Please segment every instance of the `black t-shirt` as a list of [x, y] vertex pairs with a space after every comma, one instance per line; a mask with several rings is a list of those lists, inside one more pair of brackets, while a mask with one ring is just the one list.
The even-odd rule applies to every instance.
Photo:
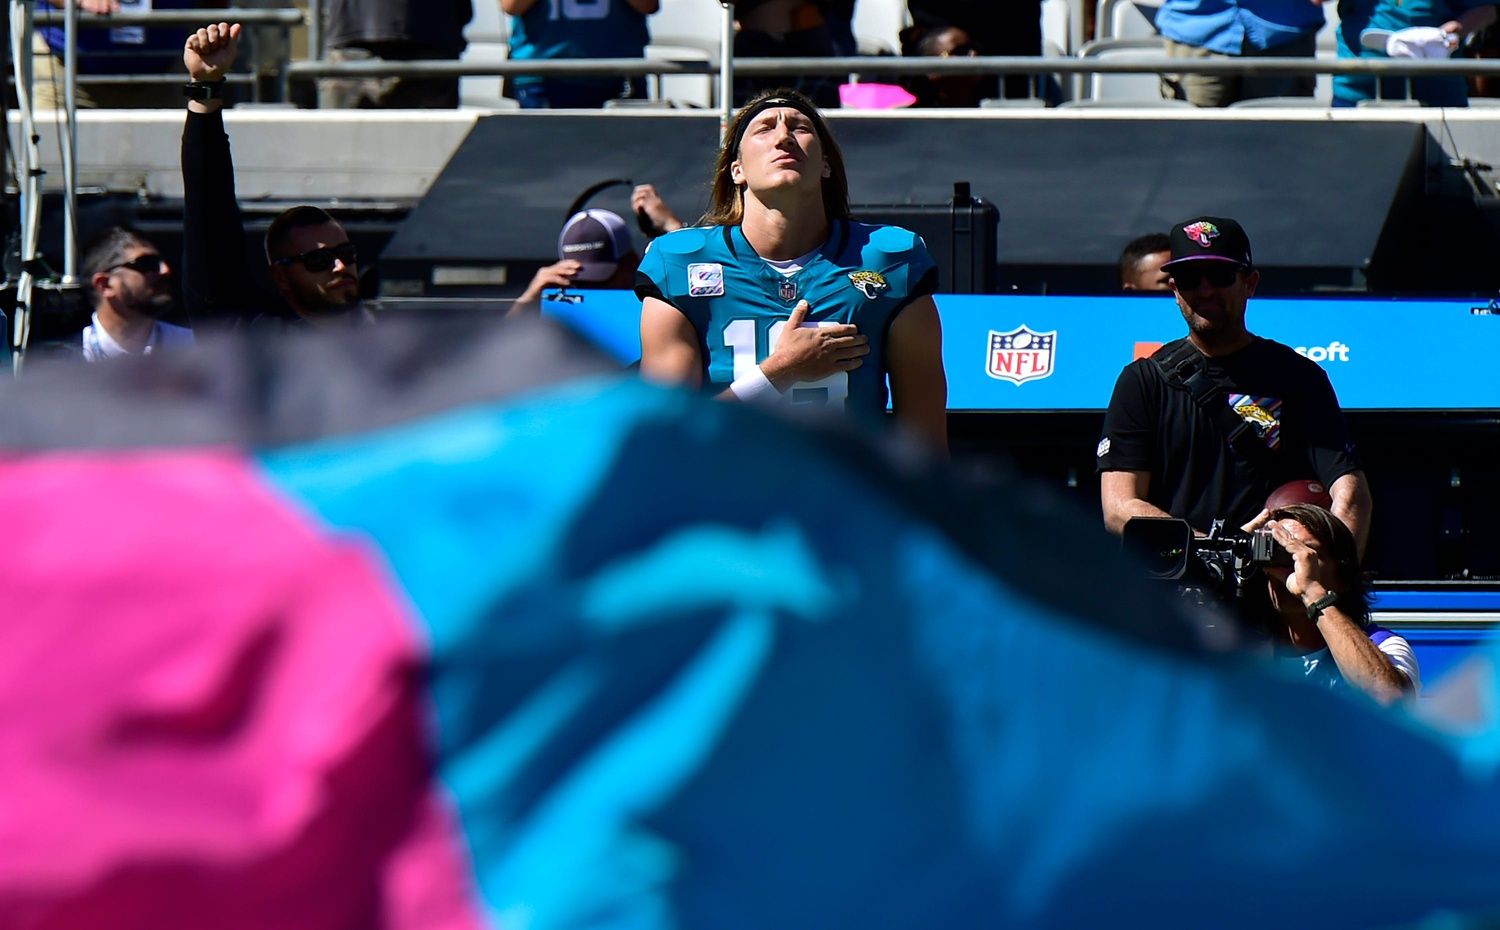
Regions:
[[[1249, 456], [1230, 447], [1217, 418], [1199, 406], [1185, 389], [1170, 385], [1155, 363], [1143, 358], [1126, 367], [1117, 381], [1104, 422], [1104, 433], [1097, 450], [1098, 471], [1142, 471], [1151, 474], [1146, 501], [1204, 531], [1216, 517], [1225, 517], [1227, 528], [1236, 529], [1259, 513], [1269, 493], [1288, 481], [1312, 478], [1328, 486], [1342, 476], [1360, 469], [1330, 382], [1321, 368], [1283, 344], [1257, 337], [1251, 344], [1231, 355], [1207, 360], [1207, 373], [1226, 388], [1214, 403], [1225, 403], [1251, 425], [1268, 454]], [[1163, 357], [1183, 343], [1182, 339], [1164, 346], [1157, 354]]]
[[380, 47], [392, 45], [412, 45], [457, 58], [465, 47], [462, 31], [472, 18], [472, 0], [432, 0], [419, 4], [411, 0], [332, 0], [327, 9], [327, 42], [330, 47]]
[[965, 30], [984, 55], [1039, 55], [1041, 50], [1040, 3], [1032, 0], [1010, 0], [1004, 3], [997, 0], [910, 0], [908, 7], [916, 26], [928, 28], [954, 26]]

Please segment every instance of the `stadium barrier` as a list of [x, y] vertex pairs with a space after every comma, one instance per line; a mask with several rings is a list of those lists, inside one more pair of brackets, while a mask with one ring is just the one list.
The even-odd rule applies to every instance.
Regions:
[[[734, 58], [734, 73], [747, 77], [765, 77], [783, 74], [856, 75], [861, 79], [907, 75], [1035, 74], [1077, 76], [1104, 74], [1363, 75], [1406, 77], [1450, 75], [1500, 77], [1500, 60], [1466, 59], [1426, 60], [1411, 59], [1263, 58], [1194, 60], [1172, 59], [1165, 55], [1124, 59], [1053, 56], [995, 56], [952, 58], [873, 56], [822, 58]], [[279, 62], [282, 99], [286, 99], [289, 81], [331, 77], [368, 77], [619, 76], [712, 75], [720, 73], [720, 62], [670, 59], [629, 59], [468, 61], [454, 60], [333, 62], [318, 58]], [[321, 41], [320, 3], [306, 11], [294, 8], [260, 9], [167, 10], [101, 15], [79, 13], [76, 26], [87, 29], [127, 26], [199, 26], [210, 22], [229, 21], [287, 31], [303, 25], [308, 29], [309, 47], [317, 54]], [[82, 75], [80, 82], [173, 82], [182, 79], [178, 72], [155, 75]], [[37, 25], [64, 25], [68, 18], [63, 10], [38, 10], [33, 17]]]
[[[117, 28], [128, 26], [159, 27], [201, 27], [211, 23], [226, 21], [241, 23], [251, 31], [252, 41], [256, 29], [276, 29], [288, 37], [292, 29], [305, 24], [305, 12], [296, 8], [224, 8], [192, 10], [155, 10], [148, 12], [122, 12], [106, 15], [78, 13], [76, 27], [84, 29]], [[134, 74], [73, 74], [67, 78], [81, 84], [159, 84], [182, 83], [183, 77], [180, 68], [170, 72]], [[250, 55], [251, 69], [248, 74], [235, 74], [228, 77], [231, 82], [251, 84], [255, 101], [260, 101], [262, 79], [267, 73], [260, 55]], [[68, 19], [64, 10], [38, 10], [33, 17], [35, 26], [65, 26]], [[289, 92], [287, 60], [281, 58], [269, 72], [281, 78], [277, 94], [279, 100], [287, 100]]]
[[[824, 58], [735, 58], [736, 76], [765, 77], [784, 74], [817, 75], [856, 74], [860, 76], [1016, 74], [1174, 73], [1260, 75], [1309, 74], [1403, 76], [1500, 76], [1500, 59], [1455, 59], [1437, 60], [1395, 59], [1239, 58], [1187, 60], [1163, 56], [1128, 60], [1028, 56], [955, 58], [846, 57]], [[287, 67], [293, 80], [339, 77], [403, 76], [440, 77], [539, 75], [548, 76], [635, 76], [718, 73], [718, 65], [707, 61], [625, 58], [621, 59], [509, 60], [497, 62], [469, 62], [456, 60], [335, 62], [306, 60], [290, 62]]]

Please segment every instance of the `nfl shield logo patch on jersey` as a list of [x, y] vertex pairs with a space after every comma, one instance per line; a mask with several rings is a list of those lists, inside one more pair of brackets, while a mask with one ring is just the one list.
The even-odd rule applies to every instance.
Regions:
[[1026, 381], [1048, 377], [1053, 374], [1057, 331], [1043, 332], [1032, 331], [1024, 324], [1017, 329], [1007, 332], [990, 331], [986, 371], [990, 377], [1011, 382], [1018, 385]]
[[722, 296], [724, 292], [724, 281], [722, 265], [717, 263], [694, 263], [688, 265], [689, 297], [703, 297]]
[[796, 300], [798, 293], [798, 287], [794, 280], [788, 278], [781, 281], [779, 287], [779, 295], [782, 300], [789, 302]]

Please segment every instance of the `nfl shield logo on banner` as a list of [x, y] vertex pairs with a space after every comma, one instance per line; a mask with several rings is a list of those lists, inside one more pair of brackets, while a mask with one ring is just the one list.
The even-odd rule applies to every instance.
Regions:
[[1009, 332], [990, 331], [986, 371], [990, 377], [1011, 382], [1018, 385], [1026, 381], [1048, 377], [1053, 374], [1057, 331], [1041, 332], [1034, 331], [1023, 325]]
[[779, 295], [782, 300], [790, 302], [796, 299], [798, 291], [796, 282], [790, 279], [785, 279], [780, 283], [779, 290]]

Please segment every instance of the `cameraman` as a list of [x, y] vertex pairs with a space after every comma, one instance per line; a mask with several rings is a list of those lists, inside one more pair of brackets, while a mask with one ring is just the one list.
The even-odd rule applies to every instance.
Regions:
[[1260, 279], [1245, 231], [1232, 219], [1205, 216], [1174, 225], [1169, 234], [1172, 258], [1162, 268], [1169, 273], [1177, 305], [1190, 330], [1188, 337], [1167, 344], [1149, 359], [1141, 359], [1122, 370], [1111, 399], [1096, 453], [1105, 526], [1117, 535], [1132, 516], [1171, 516], [1187, 520], [1198, 531], [1206, 530], [1215, 518], [1225, 518], [1230, 528], [1243, 527], [1258, 516], [1270, 491], [1289, 481], [1313, 476], [1331, 491], [1333, 513], [1348, 526], [1363, 549], [1372, 502], [1329, 379], [1321, 367], [1282, 344], [1252, 335], [1245, 326], [1246, 306]]
[[1353, 535], [1346, 525], [1321, 506], [1294, 503], [1263, 515], [1251, 525], [1268, 525], [1273, 538], [1292, 555], [1292, 567], [1265, 566], [1273, 616], [1269, 618], [1278, 659], [1298, 664], [1306, 676], [1334, 688], [1342, 681], [1387, 706], [1416, 693], [1421, 683], [1415, 655], [1407, 640], [1371, 623], [1367, 593]]

